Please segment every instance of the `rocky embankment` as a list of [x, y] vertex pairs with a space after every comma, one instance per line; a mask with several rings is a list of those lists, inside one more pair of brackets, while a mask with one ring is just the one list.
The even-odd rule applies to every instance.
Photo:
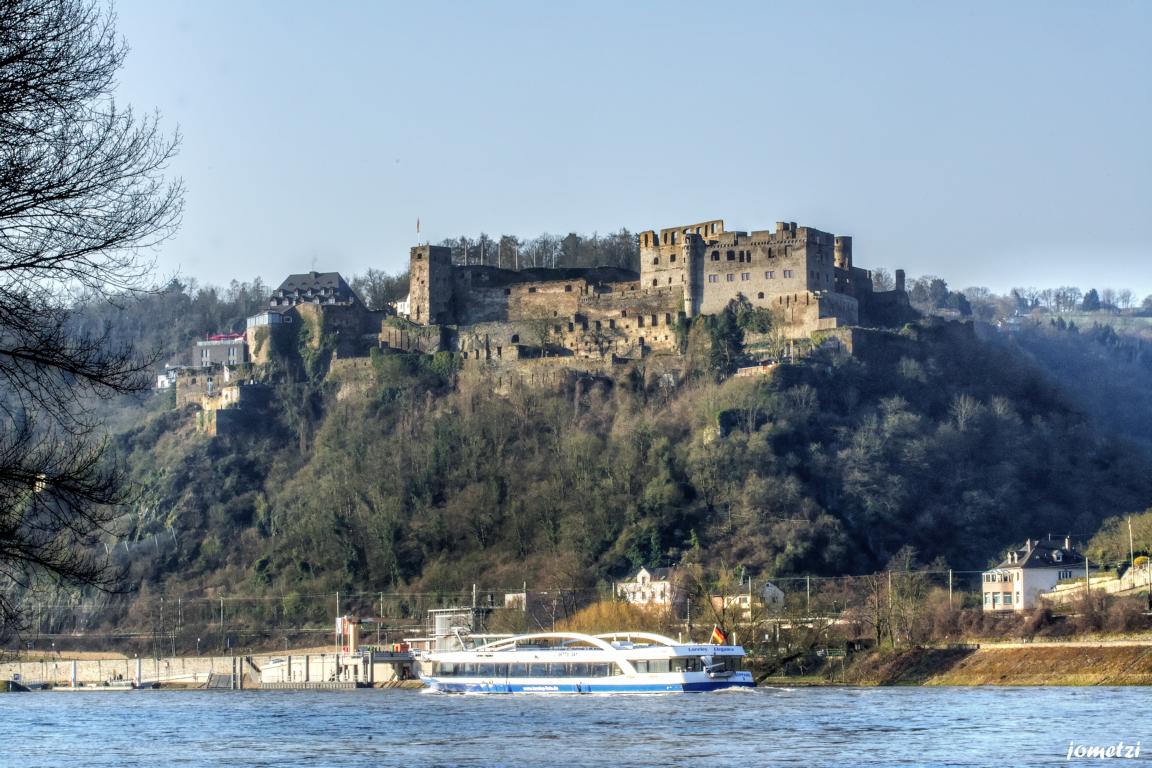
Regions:
[[838, 682], [863, 685], [1152, 685], [1152, 642], [1135, 643], [1113, 642], [1051, 643], [982, 645], [977, 647], [927, 648], [876, 651], [860, 655], [848, 664]]

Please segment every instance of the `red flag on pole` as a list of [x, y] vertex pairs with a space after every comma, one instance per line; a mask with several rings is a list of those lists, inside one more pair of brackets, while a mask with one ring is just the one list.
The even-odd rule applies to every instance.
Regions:
[[710, 644], [723, 645], [727, 644], [727, 636], [718, 625], [714, 625], [709, 641]]

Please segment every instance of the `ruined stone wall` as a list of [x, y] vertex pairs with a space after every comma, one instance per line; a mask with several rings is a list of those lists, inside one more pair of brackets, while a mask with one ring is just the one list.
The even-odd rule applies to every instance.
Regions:
[[178, 374], [175, 382], [176, 396], [176, 407], [180, 408], [189, 404], [201, 404], [206, 397], [214, 397], [224, 385], [224, 379], [222, 371], [216, 367], [207, 369], [189, 369]]
[[445, 350], [442, 326], [430, 325], [419, 326], [399, 320], [386, 320], [382, 322], [378, 337], [379, 346], [384, 349], [389, 349], [405, 352], [414, 352], [426, 354], [433, 354]]
[[523, 283], [509, 288], [507, 320], [513, 322], [572, 317], [577, 313], [580, 298], [587, 291], [587, 284], [583, 279], [573, 280]]

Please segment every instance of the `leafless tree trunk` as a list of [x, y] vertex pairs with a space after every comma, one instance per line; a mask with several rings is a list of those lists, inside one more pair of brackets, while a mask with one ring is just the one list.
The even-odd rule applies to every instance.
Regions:
[[121, 473], [104, 462], [105, 448], [84, 399], [137, 391], [146, 386], [146, 364], [129, 349], [112, 345], [106, 335], [77, 332], [71, 308], [77, 296], [107, 298], [141, 292], [154, 264], [141, 251], [173, 235], [181, 215], [183, 192], [180, 182], [166, 182], [162, 174], [179, 141], [161, 135], [156, 117], [140, 119], [113, 104], [112, 87], [127, 50], [116, 38], [113, 13], [91, 0], [0, 0], [0, 408], [4, 422], [0, 429], [0, 634], [19, 625], [17, 597], [44, 576], [80, 584], [109, 586], [115, 575], [105, 562], [89, 553], [115, 516], [115, 507], [131, 498]]

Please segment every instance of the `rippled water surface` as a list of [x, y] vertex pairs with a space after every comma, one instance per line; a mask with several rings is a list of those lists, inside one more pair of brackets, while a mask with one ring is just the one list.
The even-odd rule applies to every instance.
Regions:
[[[271, 692], [147, 691], [120, 693], [37, 693], [0, 695], [0, 764], [27, 768], [69, 766], [614, 766], [1042, 766], [1058, 764], [1146, 765], [1152, 755], [1152, 692], [1138, 688], [944, 688], [796, 689], [766, 688], [718, 693], [663, 696], [454, 696], [407, 691]], [[1142, 745], [1139, 759], [1067, 760], [1069, 746], [1110, 744]]]

